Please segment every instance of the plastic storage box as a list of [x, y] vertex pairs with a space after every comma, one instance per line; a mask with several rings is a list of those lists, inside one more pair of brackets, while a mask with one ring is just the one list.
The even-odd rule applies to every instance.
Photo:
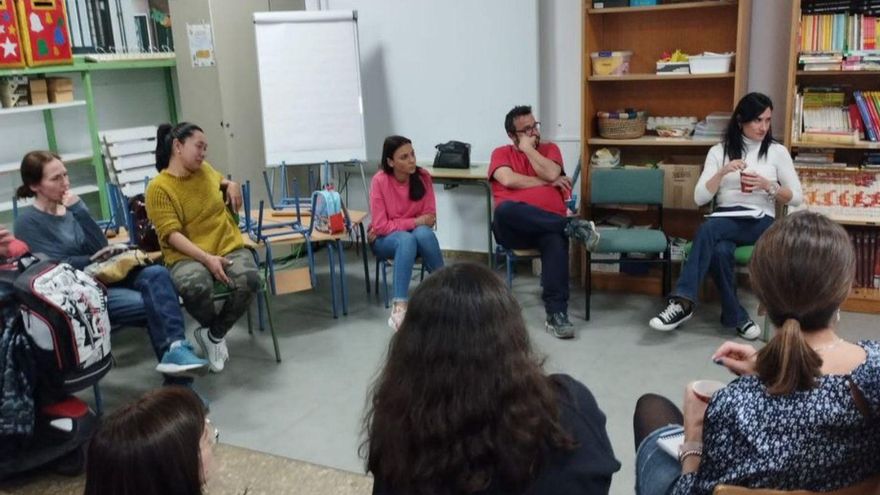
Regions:
[[715, 54], [695, 55], [689, 56], [690, 74], [705, 74], [726, 73], [731, 71], [734, 54], [730, 53], [727, 54]]
[[621, 75], [629, 73], [629, 64], [633, 51], [600, 51], [600, 52], [591, 52], [592, 68], [593, 75], [599, 75], [603, 76], [610, 75]]

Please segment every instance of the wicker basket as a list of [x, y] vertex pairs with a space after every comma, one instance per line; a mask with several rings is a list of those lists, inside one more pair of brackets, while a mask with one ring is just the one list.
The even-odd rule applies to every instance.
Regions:
[[642, 136], [646, 133], [647, 112], [643, 111], [631, 111], [607, 112], [598, 112], [597, 116], [598, 120], [598, 132], [601, 137], [609, 139], [634, 139]]

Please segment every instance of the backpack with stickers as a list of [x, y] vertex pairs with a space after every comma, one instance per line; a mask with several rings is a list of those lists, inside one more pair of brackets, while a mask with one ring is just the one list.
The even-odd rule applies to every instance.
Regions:
[[68, 264], [46, 260], [27, 254], [18, 260], [18, 270], [5, 270], [0, 273], [0, 283], [11, 290], [20, 308], [24, 329], [31, 342], [40, 384], [53, 391], [64, 393], [76, 392], [96, 383], [108, 372], [112, 364], [109, 321], [106, 288], [92, 277]]
[[313, 226], [317, 231], [333, 235], [343, 233], [349, 228], [348, 215], [342, 202], [340, 194], [335, 189], [332, 169], [326, 161], [322, 166], [321, 181], [324, 185], [321, 189], [313, 192], [311, 205]]
[[312, 219], [314, 228], [321, 232], [329, 234], [338, 234], [346, 231], [346, 216], [342, 203], [340, 194], [330, 186], [322, 190], [314, 191], [312, 197]]

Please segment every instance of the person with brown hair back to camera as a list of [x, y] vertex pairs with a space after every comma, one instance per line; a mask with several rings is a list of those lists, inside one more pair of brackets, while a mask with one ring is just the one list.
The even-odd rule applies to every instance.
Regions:
[[164, 387], [146, 393], [140, 398], [116, 411], [104, 420], [89, 445], [87, 457], [85, 495], [201, 495], [214, 466], [213, 448], [220, 435], [207, 417], [204, 405], [195, 393], [185, 387]]
[[370, 394], [365, 422], [366, 441], [361, 448], [374, 479], [374, 495], [464, 494], [550, 494], [559, 495], [608, 494], [612, 476], [620, 468], [605, 430], [605, 417], [588, 388], [568, 375], [546, 375], [541, 358], [532, 351], [521, 308], [500, 278], [485, 266], [462, 262], [438, 270], [415, 289], [401, 326], [392, 338], [386, 363]]
[[[667, 494], [710, 494], [718, 484], [789, 490], [830, 491], [859, 483], [880, 473], [880, 421], [880, 343], [873, 341], [849, 342], [837, 335], [838, 310], [851, 291], [856, 260], [849, 237], [842, 227], [822, 215], [803, 211], [776, 221], [758, 241], [749, 267], [752, 287], [777, 330], [771, 341], [757, 353], [751, 346], [727, 341], [714, 353], [713, 360], [741, 376], [703, 401], [687, 386], [683, 414], [667, 399], [650, 393], [640, 398], [633, 418], [637, 451], [637, 495]], [[677, 460], [660, 449], [657, 442], [660, 435], [684, 431], [684, 440]]]

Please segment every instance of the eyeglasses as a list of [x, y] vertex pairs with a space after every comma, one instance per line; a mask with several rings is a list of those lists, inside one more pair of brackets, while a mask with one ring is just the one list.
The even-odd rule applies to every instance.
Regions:
[[211, 446], [216, 445], [219, 441], [220, 433], [218, 429], [212, 423], [209, 418], [205, 418], [206, 427], [206, 433], [208, 434], [208, 438]]
[[526, 127], [520, 130], [516, 130], [515, 133], [518, 134], [530, 134], [532, 133], [540, 130], [541, 123], [539, 122], [535, 122], [534, 124]]

